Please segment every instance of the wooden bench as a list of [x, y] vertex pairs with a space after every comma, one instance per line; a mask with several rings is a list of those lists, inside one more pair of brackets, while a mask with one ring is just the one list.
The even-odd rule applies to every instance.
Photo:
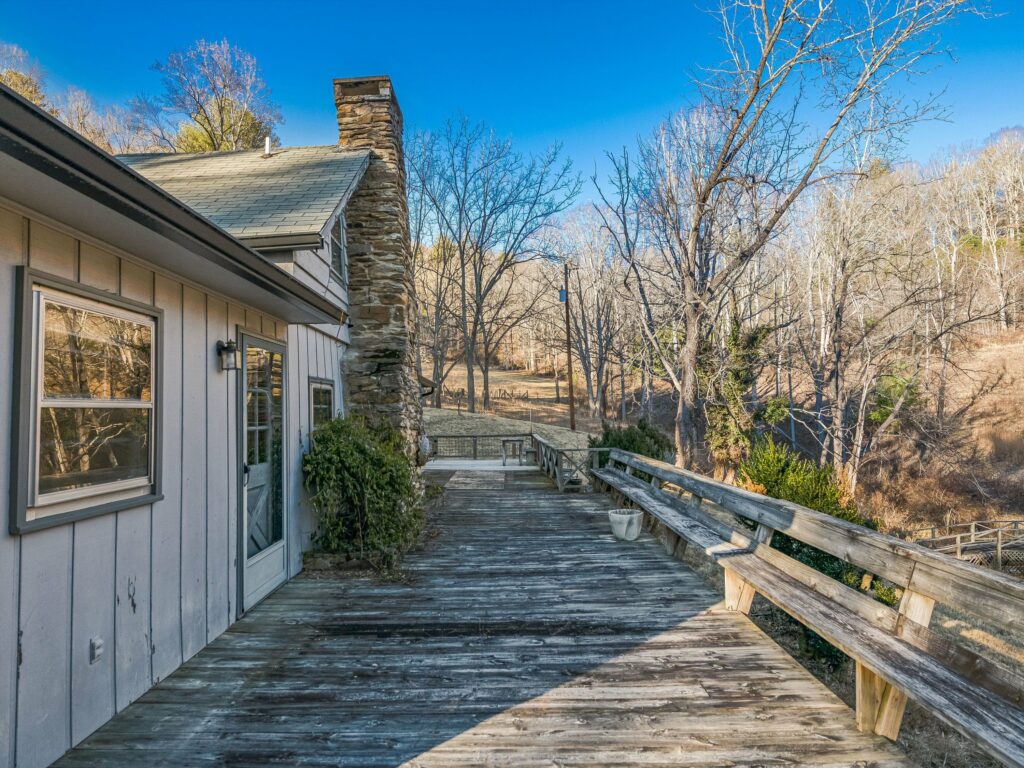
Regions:
[[[859, 729], [896, 739], [908, 697], [1009, 765], [1024, 767], [1024, 677], [964, 647], [928, 628], [935, 603], [1024, 634], [1024, 582], [996, 573], [795, 504], [754, 493], [652, 459], [613, 449], [606, 468], [592, 470], [596, 484], [629, 504], [642, 508], [667, 549], [678, 556], [687, 545], [697, 546], [725, 570], [725, 608], [747, 613], [758, 593], [854, 659], [856, 663], [856, 716]], [[902, 598], [895, 609], [770, 547], [774, 533], [780, 532], [843, 560], [902, 589]]]
[[525, 438], [520, 435], [515, 437], [506, 437], [501, 439], [500, 450], [501, 454], [502, 466], [505, 466], [511, 449], [513, 457], [517, 459], [519, 465], [524, 464], [524, 448]]

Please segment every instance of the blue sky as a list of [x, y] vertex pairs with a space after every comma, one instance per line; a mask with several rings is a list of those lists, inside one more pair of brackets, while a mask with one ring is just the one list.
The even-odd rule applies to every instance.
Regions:
[[[720, 50], [711, 18], [701, 10], [710, 0], [600, 2], [446, 3], [306, 2], [248, 3], [76, 3], [57, 1], [0, 0], [0, 40], [20, 45], [42, 64], [54, 89], [73, 83], [103, 101], [125, 100], [143, 91], [156, 92], [160, 83], [149, 65], [200, 37], [226, 38], [256, 55], [287, 122], [278, 130], [284, 145], [329, 144], [335, 139], [331, 84], [332, 77], [387, 73], [392, 76], [409, 127], [435, 127], [453, 113], [483, 120], [530, 151], [560, 140], [580, 170], [589, 176], [604, 150], [630, 144], [683, 102], [698, 66], [714, 63]], [[1024, 123], [1024, 4], [1017, 0], [993, 0], [993, 10], [1006, 14], [996, 19], [964, 19], [949, 30], [945, 41], [956, 50], [957, 62], [946, 58], [915, 85], [921, 94], [945, 89], [952, 122], [919, 125], [911, 135], [910, 159], [925, 161], [943, 147], [979, 142], [999, 128]]]

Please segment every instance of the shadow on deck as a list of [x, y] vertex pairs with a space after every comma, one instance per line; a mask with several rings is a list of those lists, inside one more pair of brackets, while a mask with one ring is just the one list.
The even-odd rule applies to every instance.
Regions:
[[62, 766], [320, 765], [329, 766], [610, 765], [907, 765], [902, 753], [882, 739], [858, 733], [851, 711], [743, 616], [719, 610], [719, 596], [647, 537], [628, 545], [610, 537], [605, 511], [611, 502], [602, 494], [559, 495], [540, 472], [504, 471], [432, 471], [433, 480], [446, 483], [445, 503], [425, 547], [409, 556], [401, 584], [348, 575], [327, 579], [301, 577], [284, 586], [211, 645], [63, 758]]

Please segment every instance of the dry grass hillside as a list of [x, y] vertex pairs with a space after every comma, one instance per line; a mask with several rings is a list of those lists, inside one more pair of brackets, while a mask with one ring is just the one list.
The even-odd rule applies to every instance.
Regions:
[[[540, 424], [568, 427], [569, 421], [566, 381], [562, 379], [556, 388], [555, 377], [535, 375], [519, 370], [494, 370], [490, 374], [492, 403], [488, 409], [478, 408], [483, 413]], [[445, 386], [444, 408], [465, 411], [465, 397], [459, 398], [457, 394], [466, 390], [465, 370], [458, 366], [449, 376]], [[586, 432], [600, 432], [600, 419], [591, 417], [585, 403], [585, 393], [577, 392], [577, 429]], [[477, 388], [481, 386], [478, 379]]]
[[586, 447], [589, 433], [578, 430], [574, 432], [565, 427], [504, 417], [486, 413], [470, 413], [447, 409], [424, 408], [424, 426], [426, 434], [433, 436], [444, 435], [508, 435], [529, 433], [535, 433], [557, 445], [569, 448]]
[[[997, 383], [990, 391], [978, 398], [945, 449], [935, 454], [923, 465], [909, 449], [887, 465], [873, 465], [863, 472], [860, 502], [865, 511], [878, 519], [884, 529], [894, 531], [1004, 517], [1024, 519], [1024, 334], [986, 340], [970, 352], [969, 363], [953, 383], [954, 407], [969, 400], [985, 381]], [[491, 374], [492, 403], [488, 409], [479, 408], [475, 421], [447, 422], [448, 414], [465, 413], [465, 400], [446, 395], [443, 410], [427, 415], [428, 431], [438, 433], [437, 425], [462, 430], [523, 431], [522, 422], [536, 426], [569, 427], [565, 380], [556, 388], [554, 377], [533, 375], [523, 371], [494, 369]], [[664, 386], [656, 395], [654, 422], [669, 433], [674, 409], [671, 391]], [[599, 433], [601, 418], [591, 415], [585, 401], [585, 393], [577, 389], [577, 427], [580, 432]], [[445, 394], [450, 395], [465, 389], [465, 372], [456, 366], [446, 383]], [[627, 398], [629, 420], [636, 419], [636, 403]], [[613, 398], [610, 416], [617, 417], [617, 400]], [[573, 435], [566, 428], [552, 437]]]
[[[1024, 519], [1024, 336], [992, 339], [974, 348], [964, 369], [954, 380], [953, 392], [954, 408], [974, 400], [944, 449], [935, 452], [925, 464], [919, 464], [912, 454], [901, 456], [904, 466], [884, 466], [864, 473], [861, 501], [886, 529], [901, 530], [998, 518]], [[976, 396], [989, 384], [992, 390]]]

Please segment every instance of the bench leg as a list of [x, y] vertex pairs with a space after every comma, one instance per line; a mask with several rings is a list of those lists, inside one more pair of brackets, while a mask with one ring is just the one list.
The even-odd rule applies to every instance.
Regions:
[[[885, 682], [880, 697], [879, 707], [874, 726], [874, 732], [894, 741], [898, 736], [908, 700], [906, 694]], [[925, 596], [908, 589], [904, 593], [899, 605], [900, 621], [897, 630], [897, 635], [901, 635], [904, 621], [909, 620], [924, 626], [929, 626], [934, 606], [934, 599]]]
[[879, 705], [879, 710], [875, 720], [874, 732], [891, 740], [895, 741], [898, 736], [908, 700], [906, 695], [889, 684], [884, 682]]
[[875, 731], [886, 685], [885, 680], [857, 661], [856, 664], [856, 720], [858, 728], [861, 732], [871, 733]]
[[741, 612], [748, 615], [756, 592], [751, 584], [740, 577], [729, 569], [724, 569], [725, 585], [725, 605], [728, 610]]

